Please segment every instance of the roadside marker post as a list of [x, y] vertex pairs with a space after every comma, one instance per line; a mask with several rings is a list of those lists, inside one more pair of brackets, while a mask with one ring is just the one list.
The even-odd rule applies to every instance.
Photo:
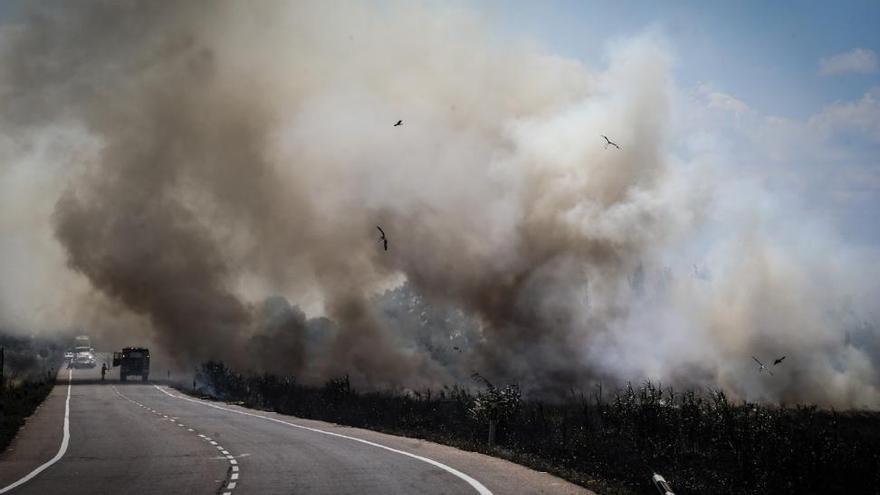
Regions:
[[654, 472], [652, 479], [660, 494], [665, 495], [675, 495], [671, 488], [665, 479], [660, 475]]

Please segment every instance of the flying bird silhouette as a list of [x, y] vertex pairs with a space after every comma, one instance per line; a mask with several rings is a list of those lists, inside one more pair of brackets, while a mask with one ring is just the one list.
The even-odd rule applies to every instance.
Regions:
[[401, 126], [402, 124], [402, 120], [398, 120], [397, 123], [394, 124], [394, 126]]
[[772, 372], [762, 363], [756, 357], [752, 356], [752, 358], [755, 362], [759, 364], [759, 373], [763, 371], [766, 371], [769, 375], [773, 376]]
[[382, 240], [384, 244], [384, 250], [387, 251], [388, 249], [388, 241], [384, 231], [383, 232], [382, 228], [377, 225], [377, 228], [381, 234], [380, 240]]
[[609, 145], [616, 147], [618, 150], [622, 148], [616, 143], [610, 140], [607, 136], [603, 135], [601, 135], [606, 141], [606, 145], [605, 143], [604, 147], [606, 150]]
[[782, 356], [774, 361], [773, 365], [775, 366], [781, 363], [786, 357], [787, 356]]

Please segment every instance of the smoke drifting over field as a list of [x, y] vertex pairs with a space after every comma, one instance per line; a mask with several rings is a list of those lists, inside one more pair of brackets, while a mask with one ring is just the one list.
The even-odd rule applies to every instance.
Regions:
[[[465, 379], [473, 369], [501, 381], [518, 381], [531, 393], [560, 394], [574, 386], [650, 378], [672, 384], [720, 386], [746, 397], [880, 407], [880, 350], [875, 341], [876, 259], [850, 248], [750, 182], [732, 180], [710, 163], [675, 155], [670, 141], [678, 93], [670, 76], [671, 55], [658, 36], [644, 35], [610, 47], [607, 68], [596, 70], [492, 33], [491, 26], [469, 12], [420, 6], [213, 2], [126, 2], [55, 4], [0, 30], [3, 70], [0, 74], [0, 186], [9, 208], [0, 218], [4, 236], [18, 236], [25, 248], [2, 244], [8, 265], [34, 266], [38, 276], [12, 270], [0, 283], [0, 308], [8, 326], [83, 324], [118, 342], [149, 338], [183, 366], [216, 357], [238, 367], [289, 373], [314, 381], [347, 371], [357, 383], [378, 386], [433, 386]], [[750, 355], [769, 360], [783, 354], [790, 356], [772, 379], [756, 373]], [[375, 225], [389, 233], [390, 251], [380, 250]], [[610, 135], [623, 149], [604, 150], [600, 134]], [[407, 285], [377, 302], [376, 295], [407, 281]]]

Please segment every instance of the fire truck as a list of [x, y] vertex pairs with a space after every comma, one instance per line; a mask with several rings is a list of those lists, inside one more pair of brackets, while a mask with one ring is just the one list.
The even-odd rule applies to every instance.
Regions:
[[141, 376], [142, 381], [147, 381], [149, 373], [149, 365], [150, 359], [149, 350], [145, 348], [126, 347], [120, 352], [113, 352], [113, 367], [120, 366], [120, 381], [125, 382], [128, 376]]

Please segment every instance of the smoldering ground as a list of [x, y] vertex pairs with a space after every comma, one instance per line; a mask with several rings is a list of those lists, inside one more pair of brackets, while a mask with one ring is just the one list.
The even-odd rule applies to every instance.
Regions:
[[[518, 381], [532, 394], [556, 394], [597, 381], [659, 379], [668, 384], [720, 386], [750, 398], [805, 400], [847, 406], [880, 406], [877, 346], [866, 345], [876, 333], [871, 272], [876, 256], [857, 251], [818, 225], [775, 226], [800, 217], [796, 210], [764, 207], [767, 192], [747, 181], [730, 180], [724, 169], [670, 152], [677, 91], [671, 76], [672, 52], [657, 34], [642, 35], [609, 47], [608, 66], [596, 71], [522, 41], [498, 35], [481, 15], [449, 6], [306, 2], [96, 2], [36, 4], [0, 31], [4, 71], [0, 75], [4, 193], [23, 187], [34, 194], [11, 197], [0, 229], [36, 250], [5, 246], [5, 264], [41, 265], [25, 296], [9, 289], [27, 276], [16, 270], [2, 280], [6, 325], [30, 326], [75, 318], [113, 339], [149, 338], [185, 367], [206, 359], [222, 359], [237, 367], [294, 374], [313, 381], [348, 372], [357, 383], [374, 386], [435, 386], [465, 379], [474, 369], [499, 381]], [[752, 369], [749, 356], [793, 355], [770, 381]], [[694, 255], [712, 267], [711, 276], [690, 277]], [[389, 252], [377, 245], [376, 224], [389, 233]], [[622, 149], [605, 150], [600, 134], [612, 135]], [[23, 212], [41, 212], [22, 223]]]

